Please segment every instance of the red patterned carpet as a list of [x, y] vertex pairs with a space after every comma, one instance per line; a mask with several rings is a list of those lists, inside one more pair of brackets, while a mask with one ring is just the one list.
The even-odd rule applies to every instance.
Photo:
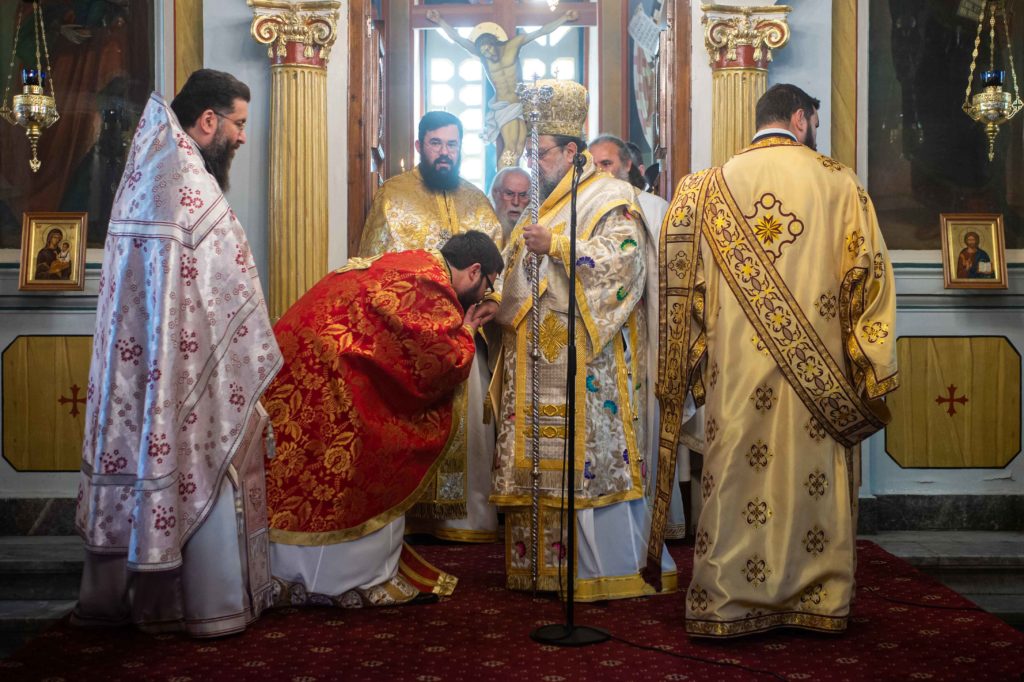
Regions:
[[[583, 649], [562, 649], [533, 643], [527, 633], [538, 625], [562, 621], [560, 603], [504, 590], [501, 545], [416, 547], [429, 560], [459, 576], [461, 582], [453, 597], [437, 604], [359, 611], [314, 608], [273, 610], [241, 636], [202, 642], [173, 635], [151, 637], [132, 630], [80, 631], [62, 623], [33, 640], [11, 658], [0, 662], [0, 680], [67, 680], [209, 682], [225, 680], [281, 680], [299, 682], [346, 680], [482, 681], [487, 680], [645, 680], [827, 680], [831, 682], [879, 680], [1020, 680], [1024, 671], [1024, 635], [871, 543], [859, 542], [858, 592], [848, 632], [838, 637], [799, 632], [776, 632], [744, 639], [710, 643], [688, 639], [682, 629], [683, 605], [681, 594], [577, 607], [577, 622], [606, 628], [617, 640]], [[684, 577], [690, 573], [692, 547], [671, 547]]]

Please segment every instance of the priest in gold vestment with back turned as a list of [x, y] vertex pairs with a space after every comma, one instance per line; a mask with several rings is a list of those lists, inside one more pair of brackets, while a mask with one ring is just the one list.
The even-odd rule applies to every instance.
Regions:
[[[417, 167], [387, 181], [375, 195], [362, 235], [359, 256], [369, 257], [392, 251], [439, 249], [454, 235], [474, 230], [486, 233], [500, 250], [502, 246], [502, 229], [486, 195], [459, 175], [463, 129], [459, 118], [445, 111], [430, 111], [419, 122], [416, 149], [421, 157]], [[484, 419], [484, 396], [490, 377], [487, 360], [487, 346], [482, 335], [476, 335], [477, 349], [470, 378], [458, 387], [455, 398], [456, 430], [442, 457], [442, 461], [422, 499], [409, 513], [409, 531], [428, 532], [444, 540], [472, 542], [494, 542], [497, 538], [497, 513], [488, 500], [494, 443], [494, 427]], [[478, 307], [486, 322], [497, 309], [500, 296], [492, 291]]]
[[[696, 530], [693, 578], [686, 593], [686, 629], [692, 636], [735, 637], [784, 626], [838, 633], [846, 628], [854, 584], [856, 516], [860, 442], [887, 424], [889, 414], [880, 398], [897, 387], [894, 278], [870, 199], [851, 170], [814, 150], [818, 102], [795, 86], [782, 84], [771, 87], [757, 104], [757, 133], [752, 144], [721, 166], [685, 177], [679, 185], [661, 234], [659, 399], [662, 407], [661, 457], [673, 456], [683, 402], [688, 393], [705, 405], [706, 450], [701, 485], [703, 506]], [[648, 566], [657, 550], [672, 481], [662, 481], [660, 472]], [[656, 571], [645, 569], [645, 577], [657, 582]]]

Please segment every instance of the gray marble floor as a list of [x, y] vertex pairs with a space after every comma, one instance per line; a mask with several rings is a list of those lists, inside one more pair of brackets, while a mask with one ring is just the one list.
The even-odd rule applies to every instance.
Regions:
[[986, 531], [890, 531], [860, 537], [875, 543], [887, 551], [919, 567], [935, 565], [991, 565], [1024, 566], [1024, 532]]

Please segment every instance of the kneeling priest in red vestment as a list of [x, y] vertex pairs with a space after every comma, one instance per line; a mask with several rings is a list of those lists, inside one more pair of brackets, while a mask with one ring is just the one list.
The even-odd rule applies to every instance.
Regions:
[[319, 604], [352, 607], [406, 603], [422, 593], [451, 594], [456, 579], [437, 570], [402, 543], [406, 513], [432, 478], [447, 440], [457, 429], [453, 404], [457, 386], [468, 378], [475, 350], [474, 332], [487, 319], [476, 309], [504, 265], [499, 252], [487, 234], [471, 230], [453, 237], [440, 249], [387, 253], [371, 259], [356, 258], [320, 281], [286, 312], [274, 328], [285, 364], [263, 399], [275, 427], [276, 455], [267, 461], [267, 487], [272, 566], [277, 604]]

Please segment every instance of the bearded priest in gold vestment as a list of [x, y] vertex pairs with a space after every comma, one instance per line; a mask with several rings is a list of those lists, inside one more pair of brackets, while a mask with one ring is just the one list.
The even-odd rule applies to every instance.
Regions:
[[[757, 104], [757, 133], [752, 144], [722, 166], [688, 176], [679, 185], [661, 234], [659, 398], [662, 404], [661, 455], [672, 455], [680, 410], [688, 392], [705, 405], [706, 447], [701, 485], [704, 506], [697, 524], [693, 578], [686, 593], [686, 630], [693, 636], [731, 637], [786, 626], [829, 632], [845, 630], [854, 585], [856, 502], [859, 479], [859, 442], [884, 426], [889, 414], [880, 398], [897, 387], [894, 278], [871, 201], [851, 170], [814, 150], [819, 102], [791, 84], [772, 87]], [[670, 483], [660, 480], [649, 557], [656, 554]]]
[[[649, 520], [641, 473], [645, 449], [647, 330], [644, 302], [646, 233], [633, 186], [599, 171], [587, 152], [578, 190], [578, 230], [576, 244], [577, 359], [576, 394], [579, 398], [575, 416], [566, 412], [570, 246], [570, 193], [573, 159], [586, 146], [581, 137], [587, 110], [587, 92], [581, 85], [567, 81], [539, 81], [534, 88], [552, 87], [553, 98], [540, 108], [538, 161], [541, 200], [538, 225], [521, 218], [507, 246], [502, 303], [496, 319], [504, 330], [499, 389], [492, 384], [492, 395], [500, 395], [492, 501], [505, 511], [507, 585], [512, 589], [564, 590], [567, 524], [577, 523], [576, 600], [585, 601], [632, 597], [654, 592], [639, 576]], [[539, 337], [539, 412], [540, 486], [535, 565], [532, 528], [531, 384], [530, 380], [532, 285], [528, 275], [531, 254], [540, 254]], [[562, 510], [562, 465], [568, 419], [575, 419], [577, 440], [571, 468], [577, 508], [576, 519], [566, 519]], [[666, 571], [669, 589], [675, 578], [675, 565], [664, 549], [658, 565]]]
[[[502, 246], [502, 228], [484, 192], [459, 176], [463, 130], [460, 120], [449, 112], [431, 111], [420, 119], [415, 147], [421, 158], [417, 167], [387, 181], [375, 195], [362, 235], [359, 256], [375, 256], [385, 252], [421, 249], [440, 249], [451, 236], [473, 230], [486, 233], [500, 250]], [[408, 530], [427, 532], [446, 540], [470, 542], [494, 542], [497, 538], [497, 513], [488, 499], [495, 436], [493, 423], [484, 423], [484, 397], [490, 377], [487, 360], [487, 346], [482, 335], [476, 335], [477, 350], [469, 379], [457, 389], [454, 408], [457, 428], [444, 453], [433, 482], [428, 485], [424, 498], [408, 512]], [[491, 291], [478, 306], [482, 319], [487, 321], [497, 309], [500, 296]]]

